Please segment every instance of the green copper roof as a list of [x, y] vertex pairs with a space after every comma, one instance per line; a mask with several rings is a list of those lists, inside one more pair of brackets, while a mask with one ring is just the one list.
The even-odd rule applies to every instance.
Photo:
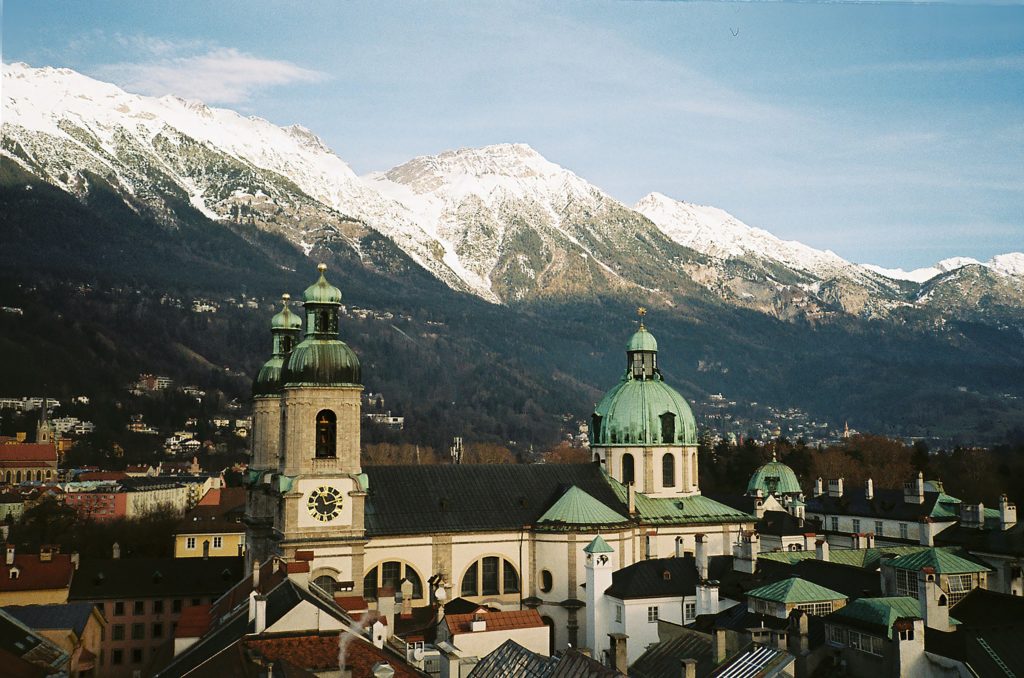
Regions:
[[282, 388], [281, 376], [284, 360], [282, 356], [273, 356], [262, 366], [255, 380], [254, 380], [252, 389], [254, 397], [279, 395]]
[[303, 298], [304, 303], [309, 304], [332, 304], [337, 305], [341, 303], [342, 297], [341, 291], [326, 280], [324, 273], [327, 265], [319, 264], [320, 277], [317, 282], [311, 285], [304, 291]]
[[784, 494], [797, 494], [802, 492], [796, 476], [792, 469], [783, 463], [778, 461], [773, 458], [773, 460], [759, 467], [751, 477], [747, 487], [747, 494], [752, 495], [759, 489], [764, 496]]
[[905, 597], [860, 598], [853, 601], [828, 616], [829, 621], [853, 620], [884, 628], [888, 639], [892, 639], [892, 625], [898, 618], [923, 618], [917, 598]]
[[747, 596], [782, 603], [806, 603], [846, 599], [845, 595], [819, 585], [801, 579], [797, 577], [787, 579], [760, 587], [747, 592]]
[[628, 519], [606, 506], [578, 487], [572, 486], [537, 520], [538, 524], [549, 523], [556, 523], [570, 525], [598, 525], [627, 523]]
[[[756, 517], [737, 510], [701, 495], [697, 495], [681, 498], [653, 498], [636, 491], [635, 496], [635, 505], [640, 518], [644, 523], [672, 525], [693, 524], [754, 522]], [[628, 502], [626, 487], [605, 473], [605, 478], [622, 503]]]
[[931, 547], [916, 553], [904, 555], [890, 561], [888, 565], [897, 569], [919, 571], [925, 567], [932, 567], [938, 574], [964, 574], [991, 571], [988, 567], [961, 557], [951, 552], [937, 548]]
[[633, 334], [627, 344], [626, 348], [627, 352], [640, 351], [658, 351], [658, 346], [655, 337], [641, 324], [639, 330]]
[[303, 325], [301, 317], [297, 314], [292, 312], [288, 304], [289, 296], [284, 294], [284, 306], [281, 311], [276, 314], [272, 317], [271, 324], [272, 330], [301, 330]]
[[589, 554], [600, 553], [610, 553], [615, 552], [600, 535], [597, 535], [588, 546], [584, 548], [584, 552]]
[[[933, 547], [913, 545], [909, 546], [893, 546], [877, 547], [866, 549], [830, 549], [829, 562], [869, 569], [873, 569], [877, 567], [883, 555], [902, 556], [919, 553]], [[794, 564], [802, 560], [812, 560], [816, 558], [816, 550], [788, 551], [764, 552], [759, 554], [759, 559], [765, 559], [785, 563]], [[961, 550], [957, 547], [934, 547], [936, 550], [956, 553]]]
[[[595, 430], [591, 430], [591, 441], [593, 445], [607, 446], [612, 445], [697, 445], [696, 423], [689, 405], [676, 390], [664, 383], [658, 374], [652, 379], [640, 380], [632, 379], [628, 374], [605, 395], [595, 410]], [[665, 414], [672, 415], [672, 438], [664, 441], [662, 418]]]
[[337, 339], [321, 339], [307, 336], [300, 344], [293, 349], [283, 370], [282, 381], [287, 385], [359, 385], [361, 381], [361, 366], [358, 358], [348, 345]]

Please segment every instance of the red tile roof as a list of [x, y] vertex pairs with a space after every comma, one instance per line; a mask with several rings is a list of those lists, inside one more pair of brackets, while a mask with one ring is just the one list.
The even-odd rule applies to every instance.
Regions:
[[[246, 646], [252, 651], [260, 654], [270, 661], [284, 660], [311, 671], [337, 670], [339, 659], [339, 635], [309, 635], [267, 636], [245, 641]], [[394, 669], [396, 678], [415, 678], [420, 675], [402, 662], [399, 658], [386, 654], [362, 638], [355, 638], [347, 645], [346, 658], [346, 668], [350, 670], [353, 678], [367, 678], [372, 675], [371, 669], [377, 662], [386, 662]]]
[[0, 592], [47, 590], [69, 588], [74, 570], [69, 554], [54, 554], [49, 562], [42, 562], [38, 554], [15, 554], [13, 567], [18, 568], [18, 577], [12, 578], [10, 573], [13, 566], [6, 565], [5, 561], [0, 560]]
[[31, 461], [57, 463], [57, 454], [56, 449], [53, 445], [45, 444], [18, 444], [16, 445], [0, 445], [0, 461]]
[[366, 611], [369, 607], [367, 602], [362, 596], [335, 596], [334, 600], [340, 607], [350, 613]]
[[174, 634], [174, 638], [195, 638], [202, 637], [209, 629], [211, 625], [211, 604], [202, 604], [204, 605], [191, 606], [183, 609], [177, 623]]
[[470, 624], [477, 615], [486, 622], [486, 631], [509, 630], [540, 627], [545, 626], [537, 610], [522, 610], [520, 611], [502, 611], [498, 612], [484, 611], [478, 613], [447, 615], [445, 619], [453, 634], [471, 633]]
[[286, 567], [288, 573], [306, 573], [310, 571], [310, 567], [308, 562], [289, 562]]
[[314, 558], [314, 552], [310, 550], [299, 550], [295, 552], [295, 559], [299, 561], [312, 561]]

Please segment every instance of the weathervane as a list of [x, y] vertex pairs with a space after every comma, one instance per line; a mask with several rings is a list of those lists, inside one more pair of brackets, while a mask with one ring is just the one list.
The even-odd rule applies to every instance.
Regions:
[[645, 328], [643, 320], [647, 313], [647, 309], [641, 305], [637, 310], [637, 313], [639, 317], [639, 324], [641, 329]]

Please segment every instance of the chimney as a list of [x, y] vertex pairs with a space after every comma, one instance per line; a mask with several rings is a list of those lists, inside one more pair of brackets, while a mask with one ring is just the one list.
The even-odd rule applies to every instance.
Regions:
[[815, 541], [816, 547], [816, 559], [825, 562], [829, 562], [830, 558], [829, 547], [828, 541], [824, 539], [820, 539]]
[[674, 554], [676, 558], [680, 558], [684, 556], [684, 545], [683, 547], [684, 540], [682, 536], [677, 536], [675, 539], [675, 547]]
[[790, 648], [798, 657], [809, 653], [809, 622], [807, 613], [799, 609], [795, 609], [791, 612], [790, 619]]
[[51, 562], [52, 560], [53, 550], [51, 546], [47, 545], [42, 545], [40, 548], [39, 558], [40, 562]]
[[873, 480], [870, 478], [868, 478], [865, 483], [865, 496], [868, 501], [872, 500], [874, 495], [873, 488]]
[[815, 544], [817, 536], [815, 532], [804, 533], [803, 537], [804, 541], [803, 546], [803, 550], [808, 551], [812, 550]]
[[412, 582], [404, 578], [401, 584], [401, 593], [402, 597], [401, 606], [401, 615], [406, 618], [412, 616], [412, 608], [413, 586]]
[[753, 574], [756, 569], [758, 553], [759, 553], [759, 535], [755, 532], [741, 532], [739, 536], [739, 543], [735, 544], [733, 548], [733, 570]]
[[248, 622], [255, 622], [256, 610], [256, 606], [255, 599], [259, 594], [255, 591], [251, 591], [248, 597]]
[[388, 636], [388, 630], [383, 619], [379, 618], [374, 621], [371, 627], [372, 635], [372, 641], [375, 647], [382, 650]]
[[714, 665], [716, 666], [722, 663], [726, 660], [728, 653], [726, 635], [726, 630], [723, 628], [715, 628], [713, 632], [713, 657]]
[[714, 580], [698, 583], [696, 587], [697, 602], [696, 615], [716, 614], [720, 611], [719, 592], [719, 583]]
[[926, 516], [919, 521], [919, 544], [923, 546], [934, 546], [934, 536], [936, 531], [932, 520], [930, 517]]
[[918, 599], [927, 627], [946, 632], [950, 631], [948, 600], [946, 594], [939, 588], [935, 571], [933, 567], [925, 567], [917, 573], [918, 585]]
[[470, 631], [475, 633], [476, 632], [481, 632], [486, 631], [486, 620], [482, 614], [478, 614], [473, 617], [470, 623]]
[[15, 560], [15, 544], [6, 544], [6, 553], [5, 564], [9, 566], [13, 565]]
[[80, 562], [80, 555], [77, 551], [73, 551], [70, 555], [70, 561], [74, 569], [74, 570], [78, 570]]
[[118, 542], [114, 542], [112, 546], [112, 559], [119, 559], [121, 554], [120, 546]]
[[266, 619], [266, 604], [267, 600], [265, 596], [257, 594], [253, 599], [255, 609], [254, 630], [254, 634], [262, 634], [266, 629], [267, 620]]
[[1015, 526], [1017, 521], [1017, 512], [1016, 505], [1010, 502], [1006, 494], [1002, 494], [1000, 498], [999, 510], [1000, 520], [1000, 529], [1004, 531], [1009, 529]]
[[261, 566], [259, 560], [254, 558], [252, 566], [252, 586], [254, 590], [258, 590], [259, 585], [260, 581], [260, 568]]
[[378, 597], [377, 608], [379, 613], [385, 618], [385, 622], [389, 629], [394, 629], [394, 620], [395, 598], [393, 587], [381, 587], [378, 592]]
[[844, 493], [844, 478], [838, 478], [828, 480], [828, 496], [834, 498], [841, 498]]
[[708, 579], [709, 572], [708, 553], [708, 539], [706, 535], [702, 534], [695, 535], [695, 558], [698, 575], [700, 581], [704, 581]]
[[904, 503], [924, 504], [924, 484], [923, 473], [919, 472], [916, 479], [904, 483]]
[[961, 505], [960, 518], [960, 526], [966, 528], [979, 529], [984, 526], [984, 503], [973, 504], [969, 504], [964, 501]]
[[635, 492], [633, 483], [629, 483], [627, 486], [627, 498], [628, 512], [631, 517], [637, 513], [635, 501]]
[[815, 482], [813, 494], [816, 497], [824, 495], [823, 483], [823, 479], [820, 477], [818, 477]]
[[682, 678], [696, 678], [696, 672], [697, 660], [690, 658], [681, 660], [682, 668], [681, 674]]
[[628, 635], [620, 633], [609, 633], [610, 643], [610, 652], [613, 663], [612, 668], [626, 676], [628, 669], [627, 640]]

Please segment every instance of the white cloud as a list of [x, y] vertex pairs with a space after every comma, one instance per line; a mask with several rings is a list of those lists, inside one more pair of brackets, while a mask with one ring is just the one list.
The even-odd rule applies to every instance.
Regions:
[[215, 104], [239, 104], [250, 100], [257, 91], [270, 87], [305, 82], [318, 82], [327, 78], [327, 74], [299, 66], [287, 61], [262, 58], [230, 48], [209, 47], [201, 54], [182, 55], [178, 53], [202, 46], [196, 43], [177, 43], [147, 36], [116, 36], [120, 45], [131, 48], [149, 58], [138, 61], [127, 61], [103, 65], [92, 70], [97, 77], [110, 80], [127, 90], [148, 95], [160, 96], [168, 94]]

